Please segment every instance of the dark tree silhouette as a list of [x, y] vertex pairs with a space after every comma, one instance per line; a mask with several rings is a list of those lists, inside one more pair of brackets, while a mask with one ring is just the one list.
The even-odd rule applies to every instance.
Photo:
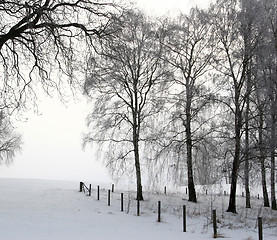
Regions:
[[85, 40], [91, 44], [94, 38], [108, 34], [106, 29], [112, 17], [112, 10], [115, 14], [115, 6], [101, 1], [73, 0], [46, 0], [42, 1], [34, 0], [22, 1], [16, 0], [8, 1], [4, 0], [0, 2], [0, 73], [1, 71], [0, 86], [1, 96], [5, 95], [5, 101], [1, 103], [0, 108], [17, 108], [25, 102], [29, 98], [35, 94], [34, 84], [41, 84], [47, 93], [53, 87], [60, 92], [62, 91], [61, 83], [65, 82], [66, 78], [71, 85], [77, 79], [74, 73], [77, 69], [82, 51], [86, 49]]

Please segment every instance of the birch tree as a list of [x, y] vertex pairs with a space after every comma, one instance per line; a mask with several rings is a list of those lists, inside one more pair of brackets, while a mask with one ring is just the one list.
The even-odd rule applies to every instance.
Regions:
[[254, 60], [253, 56], [255, 55], [259, 45], [262, 41], [262, 31], [260, 26], [261, 20], [260, 14], [256, 14], [260, 11], [260, 6], [257, 1], [241, 0], [240, 2], [241, 8], [239, 16], [241, 34], [243, 38], [244, 50], [245, 54], [244, 58], [247, 63], [246, 71], [245, 75], [245, 98], [244, 121], [244, 139], [245, 137], [244, 146], [244, 155], [243, 159], [244, 163], [244, 181], [246, 197], [246, 208], [251, 208], [250, 199], [250, 189], [249, 184], [250, 166], [249, 168], [250, 160], [250, 142], [252, 142], [250, 138], [250, 120], [251, 102], [250, 102], [253, 92], [254, 82], [258, 80], [254, 78], [253, 69], [256, 65], [254, 64]]
[[228, 1], [218, 1], [217, 5], [213, 5], [214, 17], [213, 24], [215, 28], [214, 30], [220, 42], [219, 48], [221, 53], [219, 56], [216, 68], [221, 73], [224, 78], [223, 92], [229, 92], [230, 99], [224, 97], [222, 101], [229, 109], [233, 116], [234, 120], [233, 130], [234, 136], [234, 151], [232, 167], [231, 184], [229, 203], [227, 211], [236, 213], [236, 190], [239, 170], [242, 154], [242, 147], [243, 125], [245, 120], [243, 114], [247, 104], [247, 97], [249, 93], [247, 87], [247, 76], [250, 65], [250, 60], [257, 45], [257, 40], [256, 36], [252, 36], [250, 45], [247, 44], [248, 41], [246, 37], [247, 33], [244, 35], [242, 31], [243, 22], [241, 22], [239, 18], [241, 10], [241, 6], [238, 1], [234, 0]]
[[271, 131], [270, 138], [270, 148], [271, 170], [271, 205], [272, 209], [277, 210], [276, 197], [276, 185], [275, 187], [276, 175], [275, 177], [276, 172], [275, 168], [276, 168], [275, 160], [276, 150], [276, 144], [277, 138], [276, 136], [277, 132], [276, 128], [277, 118], [277, 109], [276, 104], [277, 96], [276, 91], [277, 93], [277, 19], [276, 15], [277, 5], [276, 1], [271, 0], [269, 1], [264, 1], [263, 4], [265, 11], [267, 20], [267, 24], [269, 31], [269, 40], [268, 44], [270, 50], [274, 50], [272, 55], [271, 51], [266, 53], [270, 56], [270, 59], [273, 64], [269, 69], [270, 70], [269, 75], [268, 81], [266, 86], [267, 88], [267, 93], [269, 97], [270, 111], [270, 133]]
[[[211, 69], [210, 66], [214, 49], [214, 43], [208, 23], [207, 14], [200, 9], [194, 8], [189, 15], [180, 15], [175, 23], [173, 23], [169, 26], [167, 43], [165, 43], [168, 53], [165, 59], [175, 70], [175, 80], [174, 91], [172, 94], [171, 101], [176, 110], [172, 112], [172, 118], [170, 121], [174, 125], [171, 136], [169, 135], [170, 141], [172, 145], [176, 144], [185, 146], [185, 151], [180, 149], [180, 152], [185, 152], [187, 155], [180, 158], [186, 159], [189, 197], [189, 201], [197, 202], [195, 189], [193, 169], [193, 148], [202, 141], [204, 136], [209, 134], [207, 130], [207, 123], [210, 116], [205, 119], [203, 113], [208, 107], [212, 99], [212, 94], [210, 89], [205, 83], [205, 79], [204, 75]], [[185, 133], [184, 139], [182, 133]]]
[[[260, 67], [257, 67], [257, 73], [255, 73], [256, 77], [260, 79], [254, 83], [254, 93], [253, 102], [255, 106], [256, 111], [254, 117], [254, 127], [252, 124], [252, 128], [257, 132], [256, 143], [257, 153], [257, 157], [259, 160], [260, 165], [261, 177], [263, 195], [264, 207], [270, 207], [269, 199], [268, 195], [267, 186], [267, 176], [266, 172], [267, 154], [268, 150], [267, 146], [268, 144], [266, 140], [267, 139], [266, 134], [267, 130], [266, 123], [267, 114], [268, 110], [267, 105], [268, 107], [268, 100], [267, 95], [265, 89], [265, 83], [264, 79], [267, 79], [266, 73], [263, 69], [264, 64], [259, 63]], [[262, 52], [264, 51], [259, 51], [259, 56]], [[267, 59], [262, 57], [259, 61], [262, 59]]]
[[142, 187], [142, 175], [141, 164], [143, 157], [141, 148], [147, 139], [147, 135], [152, 131], [151, 126], [151, 122], [148, 121], [149, 117], [154, 117], [159, 111], [163, 105], [163, 101], [158, 98], [163, 86], [163, 81], [167, 75], [167, 68], [161, 59], [161, 55], [163, 51], [162, 36], [158, 30], [157, 26], [150, 21], [140, 12], [135, 12], [131, 10], [124, 13], [122, 17], [115, 23], [118, 30], [113, 37], [101, 40], [101, 47], [98, 51], [98, 55], [91, 56], [89, 63], [89, 70], [84, 87], [86, 95], [90, 97], [96, 96], [92, 112], [88, 118], [88, 122], [91, 132], [85, 137], [85, 142], [95, 142], [101, 144], [107, 143], [108, 151], [113, 154], [104, 155], [107, 160], [106, 165], [111, 168], [115, 175], [119, 173], [115, 170], [126, 170], [127, 167], [135, 170], [137, 193], [137, 200], [143, 200]]

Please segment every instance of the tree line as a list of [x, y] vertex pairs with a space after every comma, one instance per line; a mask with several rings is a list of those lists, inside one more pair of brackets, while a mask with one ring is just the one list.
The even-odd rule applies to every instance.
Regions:
[[239, 180], [245, 187], [246, 199], [246, 207], [250, 208], [250, 181], [260, 181], [263, 188], [264, 206], [270, 206], [267, 188], [267, 181], [270, 175], [271, 208], [276, 210], [275, 183], [276, 169], [275, 165], [276, 135], [276, 77], [277, 37], [276, 26], [277, 20], [275, 15], [276, 5], [275, 1], [218, 1], [205, 10], [197, 8], [191, 9], [189, 14], [181, 14], [175, 18], [152, 19], [139, 10], [127, 10], [114, 23], [118, 31], [111, 36], [99, 39], [96, 52], [92, 52], [88, 62], [87, 75], [84, 87], [85, 94], [93, 100], [93, 109], [87, 120], [92, 131], [86, 135], [85, 142], [98, 142], [102, 147], [104, 161], [114, 175], [119, 176], [125, 171], [133, 171], [136, 177], [137, 191], [137, 199], [143, 200], [142, 187], [142, 169], [147, 170], [152, 169], [155, 178], [169, 170], [177, 177], [181, 174], [187, 180], [189, 201], [197, 202], [195, 187], [195, 176], [198, 184], [211, 184], [220, 181], [225, 173], [231, 186], [228, 211], [236, 213], [236, 189]]
[[[277, 45], [277, 20], [276, 16], [277, 4], [275, 0], [218, 0], [207, 9], [192, 8], [188, 14], [181, 14], [174, 18], [151, 18], [136, 8], [106, 2], [79, 0], [39, 1], [31, 0], [24, 3], [20, 1], [1, 1], [0, 6], [1, 15], [0, 32], [1, 82], [1, 108], [6, 120], [16, 110], [22, 109], [29, 102], [35, 102], [35, 86], [40, 84], [47, 93], [56, 88], [61, 97], [65, 82], [72, 88], [82, 87], [83, 92], [92, 103], [92, 110], [87, 119], [89, 131], [84, 139], [85, 143], [97, 143], [103, 160], [115, 178], [125, 173], [135, 176], [138, 200], [143, 200], [142, 182], [143, 174], [153, 175], [152, 181], [158, 181], [165, 175], [177, 182], [182, 182], [188, 185], [189, 201], [198, 202], [194, 184], [213, 184], [224, 179], [231, 184], [228, 212], [236, 212], [236, 190], [238, 181], [244, 183], [246, 196], [246, 207], [251, 207], [250, 196], [250, 181], [261, 182], [263, 191], [264, 206], [276, 209], [276, 168], [275, 163], [276, 147]], [[270, 183], [270, 197], [267, 187]]]

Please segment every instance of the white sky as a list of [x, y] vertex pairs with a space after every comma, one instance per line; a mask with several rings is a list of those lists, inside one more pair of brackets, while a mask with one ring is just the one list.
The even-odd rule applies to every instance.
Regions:
[[89, 106], [86, 103], [86, 99], [77, 103], [73, 101], [69, 104], [63, 105], [57, 97], [52, 99], [48, 97], [43, 100], [39, 105], [39, 116], [31, 111], [23, 115], [29, 121], [16, 124], [20, 127], [16, 130], [23, 134], [23, 146], [22, 153], [17, 155], [13, 164], [8, 167], [4, 165], [0, 166], [0, 177], [32, 178], [55, 179], [87, 180], [100, 181], [105, 181], [109, 180], [107, 172], [101, 165], [95, 161], [95, 155], [92, 148], [88, 145], [85, 151], [82, 150], [82, 135], [86, 130], [86, 124], [85, 119], [87, 115]]
[[169, 14], [175, 15], [181, 12], [186, 13], [188, 13], [191, 7], [193, 7], [196, 5], [201, 6], [201, 8], [205, 8], [208, 7], [208, 6], [211, 1], [212, 0], [159, 0], [133, 0], [133, 2], [137, 2], [137, 5], [141, 8], [145, 10], [149, 15], [160, 16], [164, 15]]
[[[66, 106], [61, 103], [58, 99], [45, 98], [39, 105], [39, 109], [41, 115], [34, 114], [33, 111], [28, 112], [23, 116], [29, 120], [24, 123], [17, 123], [18, 127], [17, 131], [22, 132], [24, 144], [21, 154], [17, 155], [13, 164], [8, 167], [4, 165], [0, 165], [0, 177], [15, 178], [31, 178], [54, 179], [63, 179], [83, 181], [88, 180], [95, 182], [111, 182], [106, 169], [97, 160], [93, 149], [89, 147], [86, 148], [85, 153], [82, 149], [82, 133], [86, 131], [85, 119], [89, 109], [85, 99], [77, 103], [72, 102]], [[197, 3], [201, 3], [201, 7], [207, 7], [209, 0], [200, 0], [138, 0], [138, 6], [142, 8], [149, 14], [154, 15], [177, 14], [181, 11], [187, 13], [191, 7]]]

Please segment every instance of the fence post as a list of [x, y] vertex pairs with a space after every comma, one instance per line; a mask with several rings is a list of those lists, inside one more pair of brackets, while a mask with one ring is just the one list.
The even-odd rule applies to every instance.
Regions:
[[141, 201], [137, 200], [137, 216], [140, 216], [140, 202]]
[[91, 196], [91, 192], [92, 188], [91, 187], [91, 183], [89, 186], [89, 196]]
[[206, 188], [206, 196], [208, 194], [208, 190]]
[[167, 192], [167, 189], [165, 185], [164, 189], [164, 193], [166, 196]]
[[161, 201], [158, 201], [158, 222], [161, 222]]
[[216, 215], [216, 210], [213, 210], [213, 229], [214, 233], [213, 238], [217, 238], [217, 230]]
[[110, 192], [112, 191], [108, 190], [108, 206], [110, 206]]
[[121, 193], [121, 210], [123, 213], [123, 193]]
[[258, 230], [259, 240], [263, 240], [263, 235], [262, 222], [262, 218], [260, 217], [258, 217]]
[[224, 191], [224, 195], [226, 196], [226, 191]]
[[183, 205], [183, 232], [186, 232], [186, 205]]
[[98, 184], [97, 189], [97, 200], [101, 199], [100, 198], [100, 186]]
[[259, 199], [259, 193], [257, 198]]
[[112, 184], [112, 192], [114, 192], [114, 184]]
[[187, 187], [186, 189], [186, 196], [187, 194]]
[[242, 197], [244, 197], [244, 192], [242, 192]]
[[83, 186], [83, 182], [80, 182], [80, 192], [82, 192]]

